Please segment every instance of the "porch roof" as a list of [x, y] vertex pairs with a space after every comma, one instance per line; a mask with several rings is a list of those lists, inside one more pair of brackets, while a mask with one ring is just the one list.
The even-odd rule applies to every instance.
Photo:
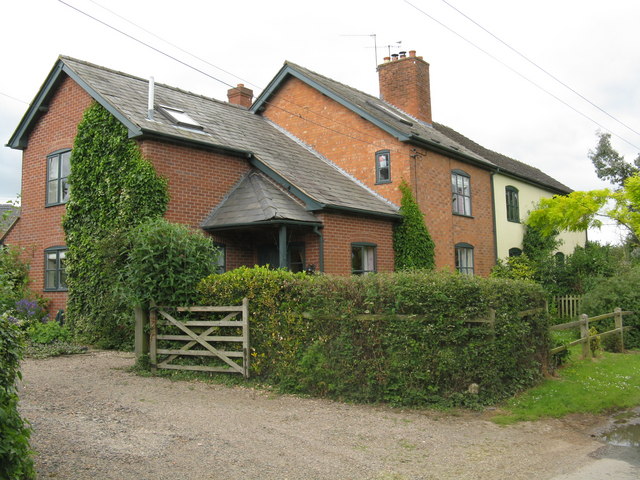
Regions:
[[276, 185], [264, 175], [256, 171], [250, 171], [210, 214], [201, 225], [203, 229], [210, 230], [279, 223], [293, 223], [315, 225], [319, 225], [320, 221], [311, 212], [307, 211], [287, 193]]

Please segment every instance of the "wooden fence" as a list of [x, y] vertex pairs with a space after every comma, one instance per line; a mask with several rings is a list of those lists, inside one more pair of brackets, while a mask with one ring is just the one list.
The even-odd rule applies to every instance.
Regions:
[[[592, 358], [592, 352], [589, 344], [592, 338], [600, 338], [615, 334], [619, 335], [622, 350], [624, 350], [624, 331], [633, 328], [629, 326], [623, 327], [623, 315], [635, 313], [631, 311], [623, 311], [619, 308], [615, 308], [614, 312], [596, 316], [590, 318], [585, 314], [580, 315], [580, 319], [576, 321], [561, 324], [550, 327], [551, 330], [564, 330], [579, 327], [581, 338], [562, 346], [557, 347], [551, 350], [551, 353], [557, 353], [573, 345], [582, 344], [582, 358]], [[614, 329], [593, 335], [590, 332], [589, 324], [610, 318], [614, 318]]]
[[564, 296], [555, 296], [554, 300], [557, 310], [557, 314], [559, 318], [574, 318], [579, 316], [581, 311], [582, 301], [582, 296], [576, 295], [568, 295]]
[[[165, 307], [151, 307], [150, 314], [149, 359], [152, 372], [159, 368], [181, 370], [216, 372], [239, 373], [248, 379], [250, 361], [248, 311], [248, 299], [245, 298], [240, 306], [221, 306]], [[213, 358], [221, 360], [227, 366], [189, 365], [170, 363], [182, 356]], [[226, 314], [222, 319], [212, 320], [188, 319], [184, 321], [177, 319], [177, 315], [169, 311], [179, 313], [195, 313], [213, 315]], [[185, 342], [180, 348], [159, 348], [158, 341]], [[225, 328], [241, 329], [242, 335], [233, 334], [229, 335], [220, 335]], [[221, 344], [235, 344], [242, 343], [242, 349], [222, 349]], [[158, 327], [170, 327], [164, 330], [178, 329], [178, 334], [159, 333]], [[233, 319], [241, 314], [241, 320]]]

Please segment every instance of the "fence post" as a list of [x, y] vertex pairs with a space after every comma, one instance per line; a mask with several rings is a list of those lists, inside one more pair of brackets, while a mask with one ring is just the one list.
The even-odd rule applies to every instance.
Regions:
[[592, 358], [590, 343], [589, 326], [588, 316], [585, 314], [580, 314], [580, 330], [582, 342], [582, 358]]
[[619, 329], [620, 347], [621, 354], [624, 352], [623, 325], [622, 312], [621, 308], [617, 307], [614, 309], [615, 317], [614, 315], [615, 327], [617, 329]]
[[249, 324], [249, 302], [247, 297], [244, 296], [242, 304], [242, 313], [243, 335], [243, 375], [245, 379], [249, 378], [249, 373], [251, 354], [250, 347]]

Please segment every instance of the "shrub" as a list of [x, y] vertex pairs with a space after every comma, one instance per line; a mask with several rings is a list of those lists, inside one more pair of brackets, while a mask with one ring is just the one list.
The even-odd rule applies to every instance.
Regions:
[[[548, 362], [548, 323], [545, 315], [534, 315], [520, 319], [517, 312], [542, 305], [544, 297], [542, 290], [533, 283], [497, 279], [491, 280], [425, 271], [347, 277], [307, 276], [262, 268], [242, 269], [208, 277], [200, 284], [201, 300], [207, 304], [238, 304], [245, 295], [250, 301], [252, 356], [252, 373], [278, 386], [283, 390], [368, 402], [383, 401], [398, 405], [475, 405], [493, 402], [534, 383]], [[490, 308], [496, 311], [495, 329], [468, 321], [487, 316]], [[481, 386], [478, 395], [466, 392], [472, 382]]]
[[14, 308], [17, 301], [27, 296], [28, 270], [28, 265], [20, 259], [20, 250], [13, 247], [4, 247], [0, 246], [0, 313]]
[[404, 180], [399, 187], [402, 194], [400, 213], [403, 220], [394, 228], [393, 245], [395, 256], [395, 270], [403, 270], [415, 268], [422, 269], [433, 269], [435, 265], [435, 245], [424, 222], [424, 215], [418, 205], [408, 184]]
[[[632, 330], [625, 332], [625, 348], [640, 348], [640, 301], [640, 290], [638, 286], [640, 282], [640, 266], [636, 266], [615, 276], [603, 279], [584, 296], [582, 306], [585, 313], [590, 316], [594, 316], [612, 312], [617, 306], [623, 310], [634, 311], [634, 314], [623, 316], [624, 325], [633, 326]], [[613, 326], [613, 320], [598, 322], [598, 328], [602, 331], [610, 330]], [[603, 345], [610, 346], [612, 341], [606, 341]]]
[[0, 478], [5, 479], [27, 480], [35, 478], [29, 443], [30, 429], [18, 412], [18, 397], [15, 386], [16, 380], [20, 378], [19, 363], [23, 350], [23, 342], [22, 333], [18, 327], [8, 319], [8, 315], [0, 315]]
[[214, 272], [216, 267], [214, 263], [217, 254], [217, 250], [210, 238], [199, 232], [182, 225], [172, 223], [160, 218], [152, 218], [142, 223], [129, 232], [127, 242], [128, 255], [124, 272], [123, 283], [131, 299], [131, 304], [148, 304], [153, 301], [160, 305], [182, 305], [191, 303], [195, 298], [199, 281]]
[[55, 321], [50, 321], [46, 322], [41, 322], [33, 324], [27, 328], [27, 334], [30, 342], [41, 344], [50, 344], [57, 341], [62, 342], [67, 342], [71, 341], [71, 333], [67, 327], [61, 325]]

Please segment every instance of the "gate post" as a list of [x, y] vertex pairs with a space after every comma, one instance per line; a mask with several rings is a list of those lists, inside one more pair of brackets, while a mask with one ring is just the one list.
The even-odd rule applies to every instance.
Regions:
[[149, 354], [149, 344], [148, 337], [145, 333], [145, 328], [148, 323], [148, 310], [141, 305], [139, 305], [134, 308], [135, 322], [135, 333], [134, 348], [136, 361], [140, 361], [144, 355]]

